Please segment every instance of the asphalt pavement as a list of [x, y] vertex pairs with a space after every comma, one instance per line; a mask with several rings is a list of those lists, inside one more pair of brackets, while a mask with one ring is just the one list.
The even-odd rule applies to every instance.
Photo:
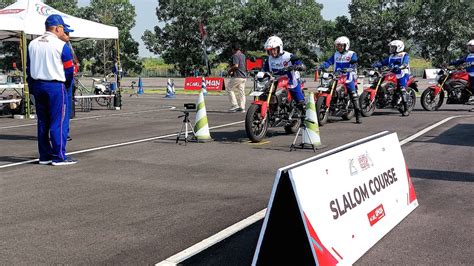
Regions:
[[[78, 119], [71, 121], [71, 135], [73, 139], [68, 145], [68, 152], [80, 152], [73, 156], [80, 161], [77, 165], [64, 167], [42, 166], [35, 163], [6, 167], [11, 164], [37, 158], [35, 121], [0, 118], [0, 168], [0, 263], [5, 264], [105, 264], [153, 264], [165, 259], [266, 207], [277, 168], [314, 156], [311, 150], [288, 151], [294, 136], [285, 134], [282, 128], [272, 129], [263, 145], [249, 143], [242, 123], [246, 113], [228, 113], [229, 104], [226, 96], [206, 96], [206, 105], [209, 123], [214, 141], [209, 143], [175, 143], [175, 136], [166, 136], [177, 132], [181, 126], [180, 110], [184, 103], [197, 101], [197, 95], [180, 95], [174, 100], [165, 100], [162, 95], [143, 95], [139, 97], [124, 97], [124, 108], [119, 111], [95, 108], [89, 113], [77, 112]], [[377, 110], [373, 117], [364, 119], [362, 126], [350, 121], [336, 121], [321, 127], [321, 138], [325, 147], [319, 153], [384, 130], [394, 131], [403, 139], [447, 117], [461, 115], [472, 116], [454, 119], [402, 147], [413, 179], [420, 206], [358, 261], [362, 264], [388, 263], [399, 264], [455, 264], [471, 262], [473, 233], [472, 228], [473, 204], [469, 201], [472, 196], [474, 170], [472, 164], [474, 119], [469, 106], [444, 106], [441, 112], [424, 112], [419, 105], [410, 117], [403, 117], [395, 110]], [[257, 223], [185, 262], [189, 264], [247, 265], [252, 257], [261, 223]], [[212, 129], [230, 123], [234, 124]]]

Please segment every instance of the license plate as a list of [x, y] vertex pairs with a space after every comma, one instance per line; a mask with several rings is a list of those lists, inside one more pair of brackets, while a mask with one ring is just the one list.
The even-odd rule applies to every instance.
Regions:
[[323, 92], [325, 92], [329, 90], [329, 88], [325, 87], [320, 87], [319, 86], [318, 91]]
[[250, 97], [251, 96], [257, 97], [263, 94], [263, 92], [259, 91], [254, 91], [250, 93]]

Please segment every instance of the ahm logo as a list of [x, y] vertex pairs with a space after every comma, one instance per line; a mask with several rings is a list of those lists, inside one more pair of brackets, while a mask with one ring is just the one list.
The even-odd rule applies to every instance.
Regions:
[[365, 170], [373, 166], [374, 165], [372, 160], [369, 155], [367, 151], [366, 152], [366, 153], [359, 156], [358, 159], [359, 165], [362, 170]]
[[54, 13], [52, 9], [44, 5], [38, 4], [34, 5], [36, 6], [36, 11], [41, 15], [48, 16]]
[[364, 171], [374, 166], [374, 164], [367, 151], [366, 150], [365, 154], [362, 154], [357, 157], [357, 160], [353, 158], [349, 159], [349, 169], [351, 176], [357, 175], [360, 171]]

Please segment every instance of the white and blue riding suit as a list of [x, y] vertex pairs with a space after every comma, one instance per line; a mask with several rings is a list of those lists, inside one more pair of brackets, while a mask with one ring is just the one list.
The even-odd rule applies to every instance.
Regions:
[[[402, 52], [395, 54], [391, 55], [383, 60], [379, 62], [377, 62], [372, 65], [373, 67], [388, 66], [393, 69], [397, 79], [398, 84], [402, 90], [406, 90], [407, 83], [410, 77], [409, 56], [406, 52]], [[406, 67], [404, 69], [400, 69], [401, 65]]]
[[329, 66], [334, 65], [334, 72], [337, 72], [345, 68], [352, 68], [354, 71], [346, 73], [346, 86], [348, 90], [352, 93], [357, 93], [356, 86], [357, 75], [356, 71], [356, 67], [355, 63], [357, 63], [358, 59], [357, 54], [353, 51], [348, 50], [342, 53], [336, 51], [335, 54], [322, 64], [321, 67], [325, 69], [331, 67]]
[[285, 70], [285, 67], [292, 66], [303, 66], [302, 62], [295, 56], [288, 52], [284, 51], [279, 56], [275, 58], [271, 56], [268, 57], [263, 67], [264, 71], [272, 73], [276, 75], [288, 75], [288, 84], [290, 89], [290, 93], [297, 103], [305, 101], [303, 92], [301, 88], [300, 75], [298, 71], [292, 70], [291, 71]]
[[[468, 55], [461, 58], [450, 63], [450, 65], [454, 65], [455, 66], [466, 63], [469, 64], [473, 64], [474, 62], [474, 53], [469, 53]], [[467, 68], [466, 69], [469, 75], [470, 85], [471, 92], [472, 92], [474, 96], [474, 65], [472, 65]]]
[[27, 58], [27, 67], [28, 83], [31, 88], [35, 99], [37, 118], [38, 144], [40, 161], [48, 161], [59, 162], [67, 160], [66, 149], [67, 136], [69, 121], [69, 112], [67, 112], [67, 88], [69, 88], [73, 79], [74, 66], [73, 65], [73, 56], [68, 45], [51, 32], [47, 32], [35, 39], [29, 44]]

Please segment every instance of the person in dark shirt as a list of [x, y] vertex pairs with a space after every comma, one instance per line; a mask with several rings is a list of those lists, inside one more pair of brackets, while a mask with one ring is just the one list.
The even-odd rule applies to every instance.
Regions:
[[234, 43], [232, 46], [233, 53], [232, 58], [232, 62], [229, 68], [228, 72], [231, 78], [228, 85], [228, 93], [230, 102], [232, 106], [229, 110], [233, 112], [245, 112], [246, 97], [245, 96], [245, 85], [247, 77], [246, 66], [246, 59], [245, 55], [241, 52], [239, 43]]

